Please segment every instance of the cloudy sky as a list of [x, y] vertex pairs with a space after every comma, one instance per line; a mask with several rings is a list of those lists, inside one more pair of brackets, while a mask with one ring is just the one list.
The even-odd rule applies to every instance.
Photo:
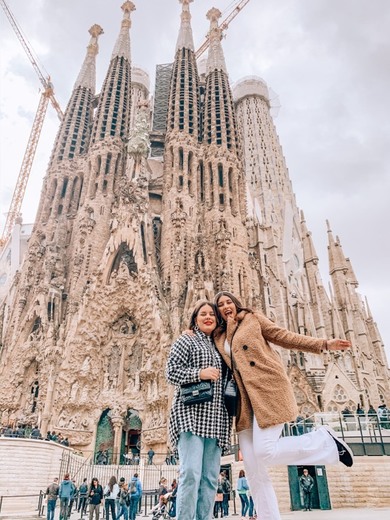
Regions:
[[[276, 94], [274, 106], [281, 104], [275, 122], [283, 148], [299, 207], [304, 210], [308, 227], [312, 230], [325, 284], [328, 280], [326, 218], [330, 223], [334, 234], [339, 236], [346, 256], [350, 258], [360, 284], [359, 291], [367, 298], [384, 340], [390, 361], [390, 271], [390, 97], [390, 2], [385, 0], [251, 0], [230, 25], [223, 43], [231, 84], [247, 75], [261, 76]], [[64, 110], [85, 54], [91, 24], [98, 23], [103, 27], [97, 64], [97, 91], [102, 83], [122, 19], [121, 0], [33, 0], [6, 0], [54, 84], [56, 97]], [[41, 85], [4, 13], [0, 12], [0, 38], [1, 58], [0, 81], [0, 226], [3, 226], [39, 99]], [[132, 15], [131, 39], [133, 63], [145, 69], [154, 81], [155, 64], [173, 61], [181, 7], [178, 0], [134, 0], [137, 9]], [[33, 221], [39, 197], [41, 184], [58, 125], [55, 111], [49, 107], [23, 206], [24, 223]], [[195, 0], [191, 5], [193, 32], [196, 47], [203, 42], [208, 26], [205, 14], [210, 7], [218, 7], [225, 17], [237, 2], [228, 0]]]

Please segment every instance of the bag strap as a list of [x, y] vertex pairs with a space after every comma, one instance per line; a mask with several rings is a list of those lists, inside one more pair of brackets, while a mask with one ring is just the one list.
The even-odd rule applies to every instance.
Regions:
[[236, 328], [233, 333], [231, 338], [230, 349], [231, 368], [232, 374], [233, 380], [234, 378], [234, 368], [235, 368], [232, 351], [232, 346], [234, 337], [238, 329], [239, 325], [239, 323], [238, 323]]

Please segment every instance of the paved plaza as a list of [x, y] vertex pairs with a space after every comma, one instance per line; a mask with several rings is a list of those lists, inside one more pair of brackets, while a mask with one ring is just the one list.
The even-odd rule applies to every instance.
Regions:
[[[282, 513], [282, 520], [390, 520], [390, 508], [366, 508], [364, 509], [337, 509], [322, 511], [324, 510], [302, 511], [298, 511]], [[14, 516], [6, 515], [0, 517], [3, 520], [30, 520], [37, 519], [37, 516], [15, 514]], [[225, 518], [228, 520], [241, 520], [240, 515], [232, 515]], [[79, 513], [73, 512], [69, 520], [78, 520], [80, 517]], [[137, 520], [151, 519], [150, 515], [146, 516], [142, 515], [137, 515]], [[58, 508], [56, 511], [55, 520], [58, 520], [59, 516]], [[83, 520], [88, 520], [88, 515], [84, 516]], [[257, 520], [262, 520], [261, 514]], [[46, 519], [46, 515], [41, 518]], [[103, 518], [101, 514], [99, 518]]]

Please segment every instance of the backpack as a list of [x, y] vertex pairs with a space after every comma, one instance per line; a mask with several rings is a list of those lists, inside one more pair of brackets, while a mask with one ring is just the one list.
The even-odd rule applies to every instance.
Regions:
[[226, 477], [222, 482], [223, 493], [227, 494], [231, 492], [231, 485], [228, 479]]
[[132, 480], [130, 484], [129, 490], [129, 494], [135, 494], [137, 490], [136, 485], [136, 480]]

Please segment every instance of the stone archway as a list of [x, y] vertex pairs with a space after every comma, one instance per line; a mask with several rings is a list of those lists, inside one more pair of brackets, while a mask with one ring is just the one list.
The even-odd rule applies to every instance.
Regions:
[[141, 432], [142, 434], [142, 422], [137, 411], [133, 409], [128, 409], [127, 412], [122, 430], [121, 455], [120, 460], [126, 464], [131, 463], [135, 463], [139, 462], [142, 445]]
[[114, 430], [111, 418], [111, 410], [106, 408], [102, 413], [98, 422], [97, 429], [95, 446], [94, 459], [95, 464], [109, 465], [113, 459], [114, 453]]

